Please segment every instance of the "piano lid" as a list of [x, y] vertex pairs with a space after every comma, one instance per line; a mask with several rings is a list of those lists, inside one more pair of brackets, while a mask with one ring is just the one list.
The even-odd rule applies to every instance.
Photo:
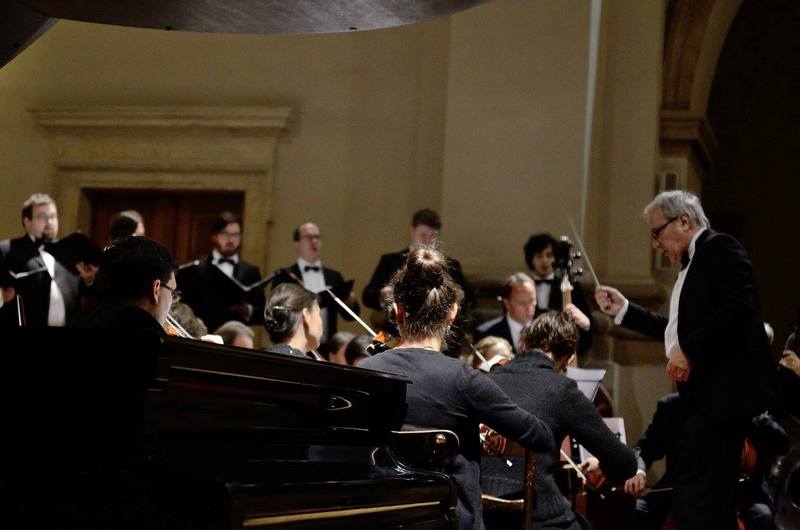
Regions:
[[0, 66], [5, 64], [47, 29], [52, 20], [60, 18], [79, 21], [156, 29], [224, 33], [277, 34], [328, 33], [385, 28], [414, 23], [460, 11], [486, 2], [488, 0], [138, 0], [134, 2], [115, 3], [104, 0], [8, 0], [0, 4]]

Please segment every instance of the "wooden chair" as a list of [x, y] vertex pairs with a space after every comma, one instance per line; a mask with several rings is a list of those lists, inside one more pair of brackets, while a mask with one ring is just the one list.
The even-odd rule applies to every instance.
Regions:
[[505, 499], [485, 494], [482, 495], [482, 503], [484, 512], [500, 511], [505, 512], [519, 512], [522, 518], [521, 529], [526, 530], [533, 530], [533, 513], [535, 506], [535, 489], [534, 482], [537, 465], [537, 453], [523, 447], [516, 443], [508, 443], [502, 452], [501, 456], [524, 456], [523, 484], [522, 497], [518, 499]]

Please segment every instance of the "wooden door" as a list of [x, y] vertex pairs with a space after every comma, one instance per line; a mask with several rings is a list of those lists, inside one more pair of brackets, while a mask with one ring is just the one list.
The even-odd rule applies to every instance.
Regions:
[[138, 211], [143, 217], [147, 237], [155, 240], [167, 247], [178, 263], [183, 263], [211, 252], [210, 227], [215, 217], [222, 211], [230, 211], [243, 216], [244, 193], [218, 192], [151, 191], [125, 190], [87, 190], [90, 203], [92, 223], [90, 237], [102, 247], [108, 243], [110, 221], [113, 215], [122, 210], [132, 209]]

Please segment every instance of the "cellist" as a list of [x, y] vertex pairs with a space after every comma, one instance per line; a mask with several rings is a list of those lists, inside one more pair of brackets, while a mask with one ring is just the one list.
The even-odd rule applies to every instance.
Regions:
[[[578, 339], [577, 329], [571, 317], [564, 313], [551, 311], [537, 317], [523, 332], [521, 343], [523, 351], [505, 365], [492, 370], [489, 376], [511, 399], [525, 410], [541, 418], [552, 429], [556, 440], [561, 440], [569, 434], [598, 458], [582, 466], [588, 472], [598, 464], [610, 479], [621, 481], [632, 477], [637, 471], [636, 460], [631, 450], [624, 446], [605, 424], [593, 404], [577, 387], [575, 381], [564, 376], [563, 372], [575, 356]], [[540, 454], [535, 478], [536, 502], [533, 528], [579, 530], [582, 526], [570, 503], [559, 490], [554, 476], [561, 466], [558, 445], [550, 451]], [[510, 472], [504, 461], [496, 457], [484, 456], [482, 463], [482, 489], [489, 494], [502, 497], [515, 495], [522, 490], [522, 473]], [[513, 469], [521, 469], [522, 463], [519, 458]], [[501, 520], [498, 529], [506, 526]]]

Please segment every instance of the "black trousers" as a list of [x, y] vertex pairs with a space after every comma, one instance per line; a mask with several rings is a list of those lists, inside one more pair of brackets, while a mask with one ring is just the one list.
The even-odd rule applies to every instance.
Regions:
[[747, 426], [747, 421], [719, 422], [707, 417], [692, 407], [688, 405], [685, 409], [685, 419], [682, 431], [682, 445], [676, 472], [673, 502], [673, 516], [678, 530], [737, 530], [736, 506], [741, 455]]

